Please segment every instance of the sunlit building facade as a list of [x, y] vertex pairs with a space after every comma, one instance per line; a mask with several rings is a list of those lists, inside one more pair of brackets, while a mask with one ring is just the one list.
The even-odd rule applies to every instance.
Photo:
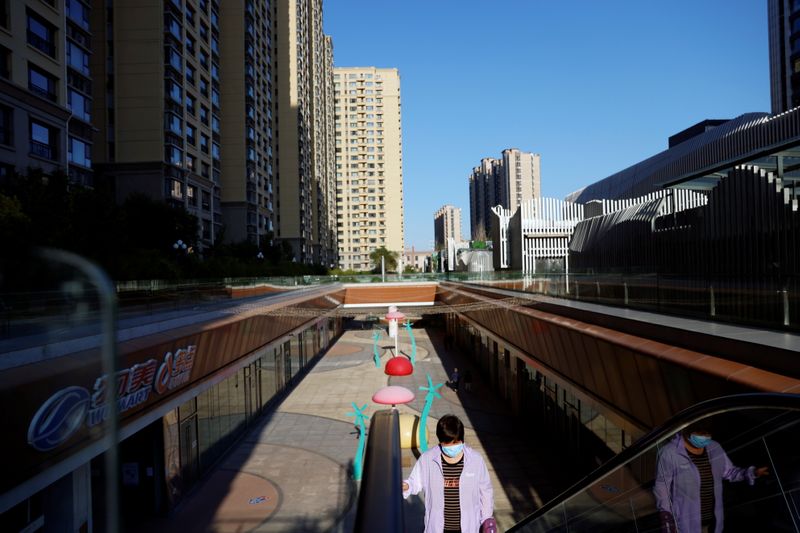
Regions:
[[370, 253], [381, 246], [400, 255], [404, 249], [402, 144], [401, 125], [400, 78], [398, 70], [370, 67], [336, 67], [334, 72], [335, 108], [335, 150], [337, 207], [336, 220], [339, 251], [339, 266], [344, 269], [371, 270]]

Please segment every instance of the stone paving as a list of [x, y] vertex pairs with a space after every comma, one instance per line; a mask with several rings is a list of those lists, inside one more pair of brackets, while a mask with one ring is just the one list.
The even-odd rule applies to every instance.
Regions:
[[[347, 330], [275, 410], [263, 416], [227, 456], [205, 477], [171, 517], [152, 529], [225, 532], [352, 532], [355, 519], [358, 485], [351, 477], [352, 462], [357, 446], [358, 435], [351, 416], [352, 403], [369, 405], [365, 412], [369, 415], [384, 407], [370, 403], [373, 392], [388, 384], [404, 385], [418, 394], [412, 403], [399, 407], [401, 413], [420, 414], [425, 394], [417, 388], [425, 384], [427, 372], [436, 384], [445, 382], [454, 365], [465, 371], [471, 364], [457, 353], [445, 351], [441, 330], [414, 329], [418, 349], [416, 370], [410, 377], [390, 378], [374, 365], [371, 331]], [[473, 369], [473, 392], [454, 392], [445, 386], [439, 389], [443, 397], [434, 401], [428, 423], [430, 439], [435, 442], [435, 426], [437, 418], [450, 412], [463, 419], [466, 429], [465, 441], [485, 456], [494, 487], [495, 517], [502, 531], [555, 495], [555, 459], [538, 452], [537, 444], [524, 441], [500, 402], [491, 396], [478, 371]], [[420, 495], [405, 502], [406, 531], [422, 531], [424, 507]], [[383, 349], [382, 366], [394, 350], [394, 343], [384, 334], [379, 344]], [[404, 476], [408, 475], [415, 460], [411, 450], [403, 451]], [[409, 355], [411, 348], [402, 329], [400, 351]]]

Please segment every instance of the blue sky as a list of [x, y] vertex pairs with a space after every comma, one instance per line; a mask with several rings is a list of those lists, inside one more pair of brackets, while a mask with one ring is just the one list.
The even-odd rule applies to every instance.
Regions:
[[705, 118], [732, 118], [748, 111], [770, 111], [766, 0], [572, 0], [324, 0], [325, 31], [333, 37], [335, 66], [396, 67], [400, 70], [403, 130], [406, 247], [429, 248], [433, 238], [433, 212], [446, 202], [462, 208], [464, 237], [469, 237], [468, 174], [482, 157], [497, 157], [503, 148], [514, 147], [542, 154], [542, 194], [559, 198], [667, 148], [667, 137]]

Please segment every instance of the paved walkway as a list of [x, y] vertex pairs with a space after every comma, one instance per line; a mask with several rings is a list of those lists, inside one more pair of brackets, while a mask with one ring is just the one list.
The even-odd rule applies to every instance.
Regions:
[[[352, 418], [345, 415], [352, 410], [351, 402], [370, 404], [366, 412], [370, 415], [383, 406], [370, 403], [372, 392], [388, 384], [403, 385], [420, 394], [413, 403], [400, 407], [401, 412], [420, 414], [424, 397], [417, 388], [425, 383], [428, 372], [436, 383], [445, 382], [454, 365], [463, 371], [470, 364], [456, 354], [445, 352], [441, 330], [415, 330], [417, 345], [417, 364], [414, 375], [391, 379], [373, 364], [371, 331], [365, 330], [347, 330], [275, 411], [264, 416], [187, 498], [174, 515], [159, 525], [156, 530], [174, 530], [228, 532], [295, 532], [352, 531], [355, 517], [358, 485], [349, 474], [357, 445], [357, 437]], [[558, 472], [545, 472], [545, 468], [556, 468], [554, 458], [537, 453], [537, 443], [525, 441], [500, 404], [490, 396], [478, 370], [473, 370], [473, 391], [456, 393], [442, 386], [443, 398], [434, 402], [428, 424], [431, 440], [435, 443], [435, 422], [443, 414], [454, 413], [464, 421], [466, 428], [465, 440], [486, 457], [495, 492], [495, 516], [501, 529], [507, 528], [555, 494], [557, 488], [550, 482]], [[407, 531], [422, 531], [424, 505], [419, 494], [405, 503]], [[403, 460], [405, 477], [416, 460], [410, 450], [405, 450]], [[401, 352], [411, 353], [406, 334], [401, 330]], [[390, 356], [391, 340], [384, 336], [381, 345], [386, 347], [382, 363]]]

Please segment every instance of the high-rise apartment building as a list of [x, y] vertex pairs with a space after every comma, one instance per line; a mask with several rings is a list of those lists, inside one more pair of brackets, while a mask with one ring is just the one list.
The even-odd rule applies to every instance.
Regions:
[[382, 246], [401, 255], [404, 250], [402, 148], [401, 123], [400, 78], [397, 70], [371, 67], [336, 67], [334, 71], [336, 134], [335, 138], [337, 195], [337, 227], [339, 251], [339, 264], [342, 269], [367, 270], [372, 268], [369, 256], [372, 251]]
[[541, 159], [539, 154], [524, 152], [514, 148], [503, 150], [500, 159], [482, 158], [480, 166], [474, 167], [469, 178], [470, 200], [470, 227], [472, 239], [483, 240], [492, 234], [491, 224], [492, 218], [491, 208], [500, 205], [507, 209], [514, 210], [527, 200], [541, 197]]
[[67, 171], [73, 182], [88, 185], [92, 183], [92, 149], [93, 133], [91, 125], [92, 89], [90, 63], [92, 36], [89, 30], [90, 5], [79, 0], [52, 1], [30, 0], [0, 0], [0, 177], [15, 170], [23, 173], [37, 168], [47, 173], [59, 170]]
[[491, 223], [492, 219], [491, 208], [500, 203], [498, 187], [500, 180], [495, 178], [500, 168], [500, 161], [493, 158], [483, 158], [479, 166], [474, 167], [469, 178], [470, 204], [470, 234], [472, 240], [486, 240], [491, 233]]
[[434, 215], [434, 225], [435, 249], [442, 249], [446, 247], [448, 240], [452, 238], [457, 242], [460, 242], [462, 238], [461, 225], [461, 209], [450, 205], [445, 205], [436, 211]]
[[[98, 142], [103, 148], [95, 151], [98, 172], [114, 179], [119, 200], [135, 191], [185, 208], [198, 218], [203, 245], [213, 244], [223, 225], [220, 197], [222, 174], [221, 126], [222, 122], [221, 47], [220, 7], [218, 0], [165, 0], [150, 2], [135, 0], [114, 0], [107, 2], [95, 2], [92, 27], [96, 41], [93, 58], [97, 73], [94, 79], [94, 122], [98, 130]], [[245, 64], [243, 52], [237, 66], [232, 63], [230, 68], [241, 68], [240, 76], [244, 77]], [[239, 34], [239, 47], [245, 47], [245, 35]]]
[[539, 154], [524, 152], [513, 148], [502, 151], [502, 178], [499, 185], [500, 193], [500, 201], [503, 206], [512, 210], [518, 208], [524, 201], [540, 197], [541, 193], [540, 171], [541, 159]]
[[[220, 173], [221, 207], [227, 240], [259, 243], [275, 230], [275, 137], [273, 103], [274, 84], [273, 80], [274, 8], [271, 3], [252, 0], [226, 0], [220, 12], [220, 65], [212, 63], [211, 80], [216, 81], [215, 68], [224, 82], [219, 86], [221, 111], [219, 117], [212, 116], [212, 141], [220, 141]], [[213, 121], [219, 119], [221, 132], [214, 131]]]
[[771, 105], [773, 114], [778, 114], [800, 105], [800, 2], [793, 0], [768, 0], [768, 23], [771, 90]]
[[327, 202], [333, 183], [332, 165], [329, 161], [332, 156], [331, 122], [332, 42], [322, 34], [322, 0], [277, 1], [277, 99], [279, 124], [278, 153], [279, 160], [277, 185], [279, 197], [278, 231], [276, 236], [292, 245], [296, 261], [330, 263], [335, 256], [335, 243], [331, 242], [331, 221], [326, 220], [330, 213]]

